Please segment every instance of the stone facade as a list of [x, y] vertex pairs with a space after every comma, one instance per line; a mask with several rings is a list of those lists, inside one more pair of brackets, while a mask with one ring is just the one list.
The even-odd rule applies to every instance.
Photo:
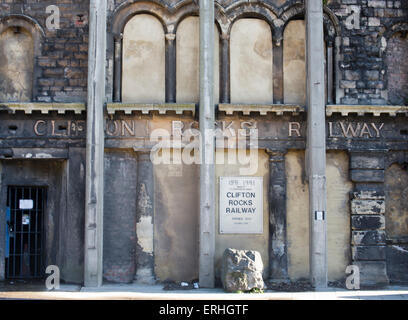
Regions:
[[[104, 184], [103, 273], [105, 281], [152, 283], [157, 280], [190, 281], [198, 278], [199, 171], [196, 165], [153, 165], [148, 155], [156, 143], [149, 136], [157, 129], [165, 129], [174, 136], [187, 137], [189, 128], [198, 128], [198, 5], [189, 1], [154, 1], [108, 0], [107, 38]], [[383, 285], [391, 281], [406, 281], [408, 235], [404, 226], [408, 220], [404, 205], [407, 183], [395, 179], [408, 162], [408, 142], [406, 89], [408, 85], [406, 58], [408, 4], [404, 1], [328, 0], [324, 8], [326, 96], [326, 112], [329, 249], [329, 280], [344, 280], [347, 264], [360, 266], [362, 285]], [[307, 132], [305, 29], [303, 0], [275, 0], [244, 2], [216, 1], [215, 27], [216, 31], [216, 123], [221, 130], [258, 129], [258, 169], [254, 175], [264, 177], [263, 235], [216, 235], [216, 278], [220, 279], [221, 255], [227, 247], [259, 251], [265, 266], [264, 278], [276, 281], [299, 280], [309, 274], [308, 186], [305, 159]], [[1, 190], [0, 226], [5, 225], [6, 189], [13, 184], [31, 185], [33, 181], [52, 190], [49, 201], [51, 213], [46, 228], [46, 263], [60, 265], [64, 281], [83, 283], [86, 144], [86, 114], [88, 63], [88, 31], [89, 1], [57, 0], [52, 2], [60, 9], [60, 30], [47, 29], [48, 1], [18, 1], [0, 0], [0, 57], [10, 57], [0, 67], [0, 151]], [[216, 167], [217, 177], [238, 175], [240, 166], [220, 164]], [[5, 278], [4, 228], [0, 228], [0, 280]], [[20, 70], [25, 80], [21, 83], [11, 75], [13, 70]], [[228, 150], [220, 147], [216, 154], [225, 159]], [[164, 150], [175, 157], [178, 149]]]

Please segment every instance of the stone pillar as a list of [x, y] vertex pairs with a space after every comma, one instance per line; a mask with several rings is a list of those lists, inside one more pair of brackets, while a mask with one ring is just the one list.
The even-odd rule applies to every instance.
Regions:
[[200, 242], [199, 265], [199, 282], [201, 287], [206, 287], [211, 288], [215, 286], [215, 265], [215, 188], [215, 139], [213, 135], [215, 126], [214, 93], [214, 0], [200, 0], [199, 6], [200, 8], [200, 80], [200, 123], [201, 139], [200, 152], [201, 156], [200, 177]]
[[104, 216], [103, 249], [103, 278], [110, 282], [129, 283], [133, 283], [136, 270], [136, 225], [137, 199], [137, 184], [138, 164], [136, 154], [125, 149], [108, 150], [105, 153], [104, 194]]
[[65, 213], [64, 221], [62, 225], [60, 238], [69, 240], [61, 244], [65, 249], [62, 258], [66, 262], [62, 264], [61, 271], [61, 278], [68, 282], [83, 284], [84, 276], [83, 272], [84, 268], [84, 252], [80, 249], [83, 245], [85, 202], [85, 176], [86, 152], [85, 148], [69, 147], [69, 154], [66, 171], [67, 176], [66, 197], [67, 205]]
[[307, 173], [309, 181], [309, 193], [310, 231], [310, 278], [312, 285], [316, 288], [323, 288], [327, 287], [327, 227], [326, 196], [326, 140], [325, 117], [325, 83], [324, 60], [323, 15], [323, 2], [314, 0], [306, 0], [306, 45], [307, 67], [307, 94], [308, 120], [307, 143]]
[[352, 236], [351, 243], [353, 264], [358, 266], [360, 270], [360, 286], [387, 285], [389, 282], [386, 269], [386, 259], [385, 208], [384, 176], [385, 162], [385, 152], [359, 151], [352, 151], [350, 154], [350, 167], [351, 179], [355, 184], [355, 189], [352, 194], [351, 205], [351, 218]]
[[287, 281], [288, 279], [287, 233], [286, 218], [286, 181], [285, 158], [285, 152], [279, 151], [271, 151], [267, 150], [269, 157], [269, 166], [270, 170], [269, 177], [269, 208], [270, 214], [269, 218], [270, 224], [270, 241], [269, 245], [270, 249], [269, 256], [270, 275], [269, 276], [272, 281], [278, 282]]
[[138, 173], [137, 196], [136, 234], [137, 243], [136, 246], [136, 273], [135, 278], [136, 282], [146, 284], [155, 284], [154, 259], [154, 179], [153, 164], [150, 159], [150, 152], [146, 151], [147, 152], [138, 152]]
[[104, 113], [105, 91], [106, 35], [107, 11], [107, 4], [106, 0], [90, 0], [90, 5], [88, 67], [88, 93], [87, 116], [87, 141], [86, 164], [86, 194], [85, 217], [85, 250], [84, 273], [84, 283], [86, 287], [102, 286], [103, 258], [103, 190], [104, 168]]
[[168, 33], [165, 37], [166, 38], [165, 53], [165, 73], [166, 71], [165, 95], [166, 103], [175, 103], [176, 101], [176, 42], [176, 34], [172, 33]]

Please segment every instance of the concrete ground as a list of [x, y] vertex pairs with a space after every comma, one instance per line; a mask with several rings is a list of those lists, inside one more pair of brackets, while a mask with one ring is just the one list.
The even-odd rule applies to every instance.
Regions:
[[0, 285], [0, 300], [18, 299], [37, 300], [408, 300], [408, 286], [392, 286], [379, 290], [356, 290], [352, 291], [338, 288], [329, 288], [323, 291], [315, 292], [279, 292], [267, 291], [264, 293], [249, 294], [239, 293], [226, 293], [221, 289], [202, 289], [184, 290], [164, 291], [162, 285], [144, 285], [132, 284], [128, 285], [106, 284], [99, 288], [85, 288], [78, 285], [61, 285], [59, 290], [49, 291], [45, 290], [45, 285], [39, 284], [24, 284], [12, 283], [14, 284]]

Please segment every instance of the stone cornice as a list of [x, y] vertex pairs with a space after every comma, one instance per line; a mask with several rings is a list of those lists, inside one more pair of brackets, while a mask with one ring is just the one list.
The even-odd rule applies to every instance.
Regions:
[[224, 112], [228, 115], [231, 115], [238, 112], [242, 112], [244, 116], [245, 115], [250, 115], [250, 113], [258, 113], [261, 115], [266, 115], [269, 113], [274, 113], [278, 116], [282, 116], [285, 113], [290, 113], [293, 115], [299, 115], [299, 113], [304, 112], [305, 108], [299, 105], [279, 104], [270, 105], [252, 104], [219, 104], [219, 111]]
[[29, 102], [25, 103], [12, 103], [8, 102], [2, 103], [0, 101], [0, 111], [7, 111], [10, 113], [14, 114], [18, 111], [22, 111], [26, 114], [32, 114], [34, 110], [36, 112], [41, 112], [41, 114], [47, 114], [51, 112], [51, 111], [55, 111], [59, 114], [64, 114], [68, 111], [72, 111], [76, 114], [80, 114], [86, 111], [86, 105], [83, 103], [33, 103]]
[[358, 116], [362, 116], [371, 114], [377, 117], [381, 116], [382, 114], [395, 117], [398, 114], [403, 114], [408, 115], [408, 106], [379, 105], [328, 105], [326, 108], [326, 115], [329, 117], [335, 113], [339, 113], [343, 116], [347, 116], [350, 114], [357, 114]]
[[186, 112], [190, 112], [195, 116], [196, 104], [181, 104], [175, 103], [153, 104], [127, 103], [107, 103], [107, 110], [108, 114], [114, 114], [117, 112], [123, 112], [126, 114], [132, 114], [132, 112], [142, 112], [142, 114], [149, 114], [154, 111], [158, 111], [162, 115], [166, 114], [170, 112], [174, 112], [180, 116]]

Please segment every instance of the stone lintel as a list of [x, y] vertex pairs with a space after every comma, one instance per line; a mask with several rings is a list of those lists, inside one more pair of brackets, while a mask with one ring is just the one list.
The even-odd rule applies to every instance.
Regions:
[[68, 153], [68, 149], [56, 148], [9, 148], [3, 149], [3, 147], [0, 151], [0, 159], [14, 159], [12, 160], [21, 159], [69, 159]]

